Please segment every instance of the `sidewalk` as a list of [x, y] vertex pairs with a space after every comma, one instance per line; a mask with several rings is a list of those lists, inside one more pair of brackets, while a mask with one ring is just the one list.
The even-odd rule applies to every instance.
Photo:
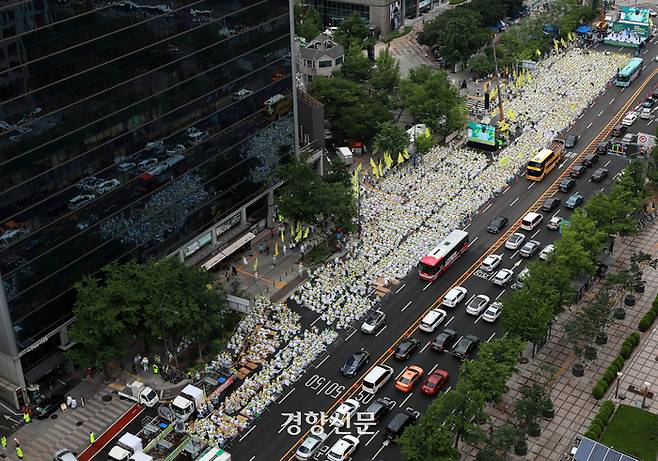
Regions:
[[[608, 343], [598, 347], [598, 358], [588, 364], [584, 376], [579, 378], [572, 376], [571, 369], [575, 357], [564, 339], [563, 328], [571, 316], [570, 312], [562, 314], [552, 329], [551, 339], [530, 363], [519, 366], [520, 372], [512, 377], [508, 383], [510, 390], [503, 398], [503, 402], [495, 408], [489, 408], [493, 425], [500, 426], [513, 410], [513, 404], [520, 396], [521, 386], [532, 383], [540, 373], [541, 364], [548, 364], [559, 367], [557, 379], [551, 393], [555, 408], [555, 418], [539, 422], [543, 431], [539, 437], [528, 437], [528, 453], [525, 458], [509, 455], [510, 459], [531, 459], [537, 461], [558, 460], [562, 454], [570, 451], [575, 436], [583, 434], [598, 411], [601, 402], [606, 399], [614, 399], [614, 383], [600, 402], [592, 398], [592, 389], [607, 367], [618, 355], [622, 343], [637, 327], [639, 320], [649, 309], [658, 292], [658, 271], [645, 267], [643, 279], [647, 283], [644, 294], [636, 294], [636, 306], [626, 307], [626, 319], [617, 321], [607, 329]], [[642, 396], [626, 391], [630, 384], [641, 389], [645, 380], [651, 383], [650, 390], [657, 393], [658, 387], [658, 329], [654, 328], [643, 334], [640, 344], [623, 368], [623, 375], [620, 385], [620, 396], [625, 394], [624, 404], [641, 406]], [[614, 252], [618, 259], [614, 271], [626, 266], [632, 253], [642, 251], [653, 256], [658, 256], [658, 223], [634, 238], [617, 239]], [[658, 399], [647, 399], [647, 410], [658, 413]], [[585, 296], [585, 300], [592, 300], [601, 285], [597, 283]], [[471, 448], [467, 459], [473, 459], [478, 450]]]

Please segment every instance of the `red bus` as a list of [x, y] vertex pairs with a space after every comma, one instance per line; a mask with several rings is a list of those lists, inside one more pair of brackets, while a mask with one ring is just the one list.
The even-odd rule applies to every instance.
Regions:
[[468, 233], [462, 230], [454, 230], [434, 249], [421, 259], [419, 266], [419, 277], [425, 280], [433, 281], [453, 263], [469, 246], [469, 237]]

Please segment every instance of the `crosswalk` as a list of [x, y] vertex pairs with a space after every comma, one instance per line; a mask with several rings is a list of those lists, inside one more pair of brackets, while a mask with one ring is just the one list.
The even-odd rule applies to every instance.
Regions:
[[[84, 408], [69, 409], [66, 413], [56, 412], [57, 420], [55, 424], [51, 421], [35, 421], [21, 428], [14, 434], [21, 442], [25, 455], [25, 459], [32, 461], [51, 461], [54, 453], [59, 449], [66, 448], [76, 453], [80, 453], [88, 444], [88, 435], [90, 431], [94, 432], [97, 438], [132, 406], [132, 402], [121, 400], [115, 397], [109, 402], [103, 402], [100, 394], [87, 401]], [[17, 459], [14, 452], [9, 452], [8, 459]]]
[[484, 101], [484, 98], [480, 97], [480, 98], [472, 96], [468, 96], [466, 99], [467, 106], [469, 114], [474, 115], [482, 115], [486, 113]]

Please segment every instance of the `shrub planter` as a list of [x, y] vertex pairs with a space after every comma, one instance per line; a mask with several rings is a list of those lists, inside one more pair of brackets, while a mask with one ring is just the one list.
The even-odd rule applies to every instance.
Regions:
[[616, 308], [614, 312], [614, 318], [620, 320], [621, 320], [625, 318], [625, 310], [622, 308]]
[[640, 294], [645, 292], [645, 283], [643, 282], [639, 282], [641, 283], [636, 284], [635, 288], [635, 292]]
[[527, 432], [529, 436], [535, 437], [539, 436], [541, 433], [541, 429], [540, 425], [536, 422], [532, 422], [528, 424], [527, 428]]
[[624, 304], [627, 306], [634, 306], [636, 301], [635, 295], [631, 293], [630, 293], [626, 295], [624, 299]]
[[601, 345], [603, 345], [607, 343], [608, 339], [608, 337], [606, 333], [604, 332], [598, 332], [595, 339], [596, 344]]
[[547, 419], [552, 419], [555, 415], [555, 410], [554, 406], [551, 401], [551, 403], [550, 406], [546, 408], [542, 411], [542, 416]]
[[572, 374], [576, 377], [582, 377], [584, 374], [584, 365], [580, 363], [574, 363], [572, 367]]
[[595, 360], [597, 356], [597, 349], [591, 346], [586, 346], [584, 351], [584, 355], [587, 360]]
[[519, 456], [523, 456], [527, 454], [528, 449], [526, 441], [522, 439], [517, 442], [514, 446], [514, 451], [515, 455]]

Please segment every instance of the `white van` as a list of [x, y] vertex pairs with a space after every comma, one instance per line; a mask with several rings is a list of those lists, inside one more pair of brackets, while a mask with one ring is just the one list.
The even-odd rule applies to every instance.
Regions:
[[529, 212], [522, 220], [520, 228], [527, 231], [531, 231], [537, 227], [541, 223], [543, 219], [543, 215], [533, 212]]
[[364, 378], [362, 386], [362, 390], [367, 393], [374, 394], [390, 379], [394, 372], [392, 367], [385, 365], [377, 365]]

